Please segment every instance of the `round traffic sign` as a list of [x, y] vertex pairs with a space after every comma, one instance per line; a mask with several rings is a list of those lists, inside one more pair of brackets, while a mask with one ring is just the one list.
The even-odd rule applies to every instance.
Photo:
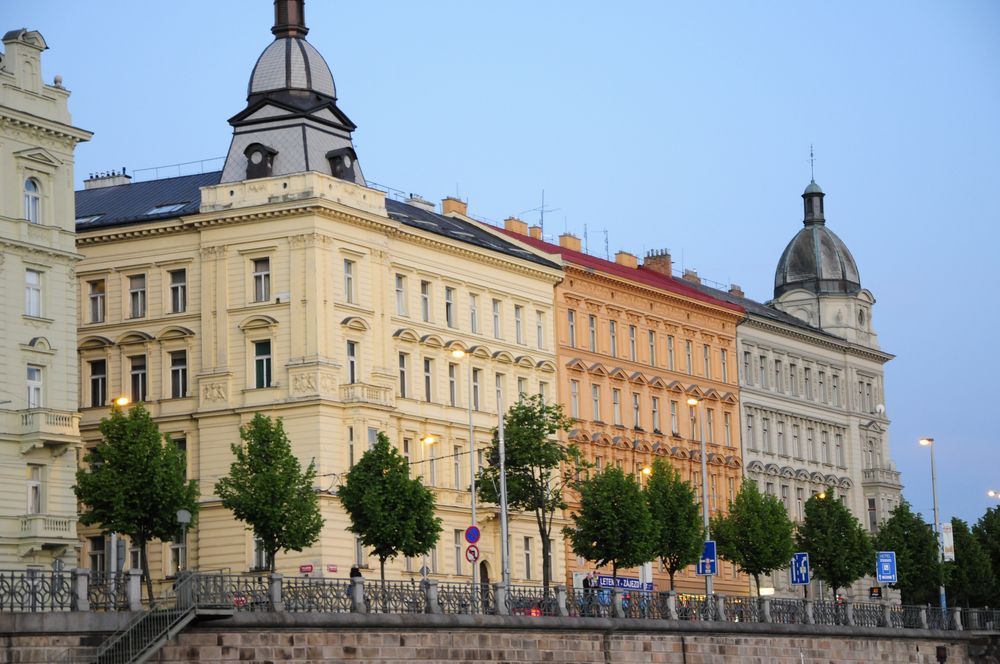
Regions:
[[465, 554], [465, 556], [468, 562], [473, 563], [477, 561], [479, 557], [480, 553], [479, 549], [476, 545], [472, 544], [467, 547]]
[[476, 526], [473, 525], [468, 527], [465, 532], [465, 538], [469, 544], [476, 544], [479, 540], [481, 536], [480, 529]]

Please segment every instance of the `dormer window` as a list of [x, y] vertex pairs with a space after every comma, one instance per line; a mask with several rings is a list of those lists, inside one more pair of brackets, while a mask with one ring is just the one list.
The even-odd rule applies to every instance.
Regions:
[[329, 151], [325, 156], [330, 164], [331, 174], [335, 177], [350, 182], [355, 182], [355, 163], [357, 158], [354, 149], [349, 147]]
[[278, 153], [274, 149], [259, 143], [252, 143], [243, 151], [247, 159], [247, 170], [246, 175], [247, 179], [252, 179], [266, 177], [270, 177], [272, 174], [274, 156]]

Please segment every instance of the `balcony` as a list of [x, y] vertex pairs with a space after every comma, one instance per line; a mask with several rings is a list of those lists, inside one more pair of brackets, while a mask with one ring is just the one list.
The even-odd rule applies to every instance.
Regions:
[[23, 556], [31, 552], [47, 548], [55, 548], [73, 546], [76, 542], [76, 516], [63, 516], [44, 514], [27, 514], [20, 517], [19, 540], [18, 544], [19, 554]]
[[364, 404], [385, 407], [394, 407], [394, 391], [390, 388], [359, 383], [340, 385], [340, 401], [346, 404]]
[[863, 470], [863, 484], [880, 484], [895, 487], [901, 487], [900, 480], [900, 473], [894, 470], [881, 468], [870, 468]]
[[50, 448], [57, 457], [65, 452], [68, 447], [79, 443], [79, 414], [75, 412], [41, 408], [16, 411], [0, 411], [0, 420], [4, 432], [20, 440], [22, 454], [37, 448]]

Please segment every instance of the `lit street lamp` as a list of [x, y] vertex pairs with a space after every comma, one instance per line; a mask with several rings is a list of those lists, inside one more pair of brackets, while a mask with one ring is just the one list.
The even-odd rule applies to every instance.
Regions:
[[[934, 459], [934, 438], [923, 438], [918, 442], [922, 446], [930, 447], [931, 472], [934, 521], [934, 531], [937, 541], [939, 550], [940, 562], [944, 564], [944, 555], [943, 544], [939, 527], [939, 522], [938, 505], [936, 491], [936, 475]], [[946, 591], [942, 580], [939, 589], [940, 606], [943, 612], [947, 608], [946, 599]]]
[[994, 490], [995, 489], [991, 489], [987, 491], [987, 496], [996, 499], [1000, 499], [1000, 491]]
[[[710, 540], [710, 529], [709, 508], [707, 492], [708, 483], [707, 478], [707, 468], [704, 423], [704, 401], [693, 397], [686, 400], [689, 406], [700, 406], [698, 416], [700, 427], [700, 454], [701, 476], [701, 494], [703, 513], [703, 524], [706, 541]], [[713, 593], [713, 575], [709, 574], [705, 576], [706, 582], [706, 596], [711, 596]]]

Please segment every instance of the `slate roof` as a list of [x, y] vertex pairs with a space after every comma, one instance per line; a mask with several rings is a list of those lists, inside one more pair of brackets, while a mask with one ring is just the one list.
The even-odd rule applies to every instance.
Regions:
[[[78, 232], [107, 227], [144, 223], [198, 213], [200, 206], [200, 187], [219, 184], [222, 171], [145, 181], [106, 187], [76, 191], [76, 220], [98, 217], [90, 221], [78, 221], [76, 228]], [[561, 268], [558, 264], [503, 239], [473, 223], [435, 213], [407, 203], [386, 199], [386, 208], [389, 217], [405, 225], [551, 268]], [[179, 204], [181, 207], [165, 212], [149, 214], [154, 208]]]

